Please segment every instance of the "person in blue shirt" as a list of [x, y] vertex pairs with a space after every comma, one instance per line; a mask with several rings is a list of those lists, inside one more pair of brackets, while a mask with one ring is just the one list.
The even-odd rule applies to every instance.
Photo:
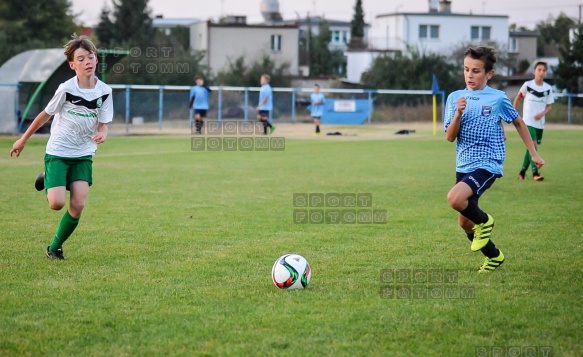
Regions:
[[256, 109], [258, 110], [257, 119], [263, 123], [264, 131], [264, 135], [267, 135], [267, 128], [270, 127], [270, 135], [274, 131], [276, 127], [272, 125], [269, 121], [269, 114], [273, 107], [273, 91], [269, 83], [270, 81], [270, 76], [266, 74], [263, 74], [260, 79], [261, 87], [259, 95], [259, 103]]
[[310, 95], [311, 111], [311, 115], [314, 121], [315, 128], [315, 132], [317, 135], [320, 134], [320, 121], [323, 114], [325, 102], [325, 97], [320, 91], [320, 87], [317, 83], [314, 86], [314, 92]]
[[487, 86], [487, 82], [495, 73], [494, 66], [498, 58], [496, 49], [484, 46], [468, 48], [464, 54], [464, 75], [466, 89], [453, 92], [448, 96], [445, 113], [444, 126], [447, 140], [453, 143], [457, 138], [456, 151], [456, 183], [447, 196], [450, 206], [458, 212], [458, 222], [471, 242], [471, 251], [480, 251], [487, 257], [479, 270], [480, 274], [495, 270], [504, 262], [505, 257], [490, 238], [495, 222], [493, 217], [479, 208], [478, 201], [481, 196], [498, 178], [502, 177], [505, 154], [504, 133], [501, 121], [513, 124], [530, 153], [535, 164], [540, 168], [545, 162], [537, 153], [526, 125], [505, 93]]
[[195, 134], [202, 134], [202, 128], [204, 124], [204, 119], [207, 115], [209, 107], [208, 101], [211, 90], [209, 87], [204, 85], [204, 80], [201, 76], [197, 75], [194, 79], [197, 86], [192, 87], [190, 93], [190, 108], [194, 110], [195, 114]]

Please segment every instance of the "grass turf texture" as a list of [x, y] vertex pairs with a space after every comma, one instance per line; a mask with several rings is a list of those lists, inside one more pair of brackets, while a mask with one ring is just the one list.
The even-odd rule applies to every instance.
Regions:
[[[481, 200], [481, 206], [498, 220], [492, 237], [505, 254], [508, 261], [491, 275], [476, 274], [483, 259], [481, 253], [470, 253], [468, 241], [456, 223], [456, 215], [445, 200], [454, 180], [455, 147], [440, 136], [420, 135], [384, 141], [287, 140], [284, 152], [190, 152], [190, 138], [150, 137], [111, 137], [94, 159], [94, 182], [79, 227], [64, 247], [66, 262], [50, 261], [43, 256], [63, 212], [49, 211], [43, 194], [35, 191], [32, 183], [41, 170], [46, 138], [32, 138], [19, 159], [6, 157], [14, 139], [0, 137], [0, 188], [2, 250], [0, 264], [0, 355], [87, 355], [102, 356], [147, 355], [312, 355], [471, 356], [494, 346], [551, 346], [553, 355], [574, 356], [583, 355], [583, 305], [581, 219], [583, 131], [546, 131], [540, 154], [547, 160], [544, 183], [515, 179], [525, 151], [515, 131], [509, 130], [506, 176], [494, 184]], [[388, 224], [344, 225], [293, 224], [293, 194], [306, 193], [372, 193], [373, 207], [388, 210]], [[474, 298], [409, 299], [383, 298], [381, 291], [390, 283], [380, 278], [384, 269], [451, 270], [458, 275], [457, 285], [474, 289]], [[306, 256], [313, 270], [311, 285], [304, 291], [282, 291], [274, 287], [269, 276], [275, 258], [292, 251]]]

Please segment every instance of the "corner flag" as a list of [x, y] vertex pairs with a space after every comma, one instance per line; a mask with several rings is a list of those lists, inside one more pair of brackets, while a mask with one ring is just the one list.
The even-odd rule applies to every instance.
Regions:
[[435, 74], [433, 74], [432, 79], [432, 93], [434, 96], [438, 94], [440, 91], [439, 85], [438, 84], [437, 79]]

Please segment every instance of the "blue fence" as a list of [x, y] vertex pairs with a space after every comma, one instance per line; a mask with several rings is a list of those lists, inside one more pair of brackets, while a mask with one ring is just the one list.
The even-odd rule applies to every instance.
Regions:
[[[188, 107], [190, 86], [125, 85], [110, 85], [114, 90], [114, 104], [116, 113], [124, 113], [123, 119], [128, 129], [134, 117], [145, 118], [144, 121], [150, 123], [157, 121], [159, 130], [163, 129], [164, 121], [189, 118], [191, 125], [193, 116]], [[366, 122], [371, 124], [377, 97], [391, 95], [425, 97], [427, 104], [431, 104], [432, 90], [374, 90], [352, 89], [321, 89], [327, 98], [327, 112], [323, 119], [324, 123], [362, 124]], [[258, 101], [259, 87], [226, 87], [212, 86], [211, 89], [209, 117], [222, 121], [223, 119], [254, 120], [256, 115], [255, 107]], [[269, 113], [273, 118], [294, 123], [301, 119], [309, 119], [309, 96], [312, 92], [313, 88], [273, 88], [274, 94], [274, 109]], [[354, 109], [353, 113], [334, 110], [334, 102], [350, 101], [354, 103]], [[439, 92], [440, 102], [443, 109], [445, 97], [443, 92]], [[443, 117], [440, 112], [439, 118]]]

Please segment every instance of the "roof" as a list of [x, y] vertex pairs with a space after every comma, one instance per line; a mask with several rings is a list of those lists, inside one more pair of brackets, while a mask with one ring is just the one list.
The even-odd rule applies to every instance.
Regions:
[[393, 16], [423, 16], [446, 17], [462, 17], [483, 18], [509, 18], [509, 15], [479, 15], [469, 14], [451, 13], [437, 12], [403, 13], [399, 12], [397, 13], [390, 13], [377, 15], [376, 18], [386, 17]]
[[267, 29], [271, 28], [284, 29], [297, 29], [299, 25], [295, 24], [278, 23], [270, 24], [256, 24], [248, 25], [250, 24], [232, 23], [217, 23], [209, 22], [208, 25], [209, 27], [234, 28], [262, 28]]
[[[350, 27], [352, 22], [348, 21], [329, 19], [323, 18], [319, 16], [314, 17], [310, 17], [309, 20], [312, 25], [317, 25], [324, 20], [324, 21], [328, 22], [329, 26], [334, 27]], [[284, 23], [291, 24], [295, 23], [301, 26], [307, 25], [308, 21], [308, 18], [299, 18], [295, 20], [285, 20]], [[369, 23], [364, 26], [370, 27]]]
[[528, 30], [524, 30], [514, 31], [512, 29], [509, 33], [510, 37], [538, 37], [540, 34], [540, 32], [535, 30], [535, 31]]
[[31, 50], [23, 52], [11, 58], [0, 67], [0, 82], [7, 83], [32, 82], [43, 82], [48, 79], [61, 64], [66, 61], [63, 48], [58, 48], [54, 49], [47, 49]]
[[158, 28], [165, 28], [181, 26], [188, 27], [192, 25], [201, 21], [200, 19], [194, 18], [154, 18], [152, 23], [153, 27]]

